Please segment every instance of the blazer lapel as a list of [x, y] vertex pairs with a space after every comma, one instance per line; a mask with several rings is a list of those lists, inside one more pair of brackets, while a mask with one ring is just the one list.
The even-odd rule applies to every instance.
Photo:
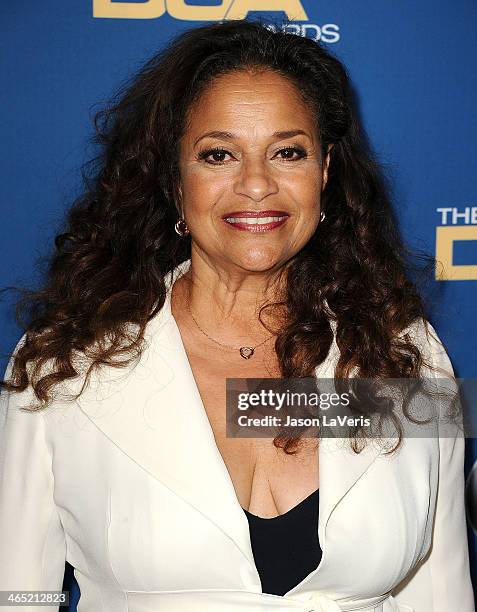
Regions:
[[[327, 430], [327, 436], [320, 439], [319, 452], [319, 479], [320, 483], [318, 535], [323, 548], [326, 537], [326, 529], [333, 511], [351, 489], [377, 458], [381, 450], [371, 439], [366, 446], [358, 455], [351, 448], [349, 439], [341, 437], [343, 429], [338, 426], [328, 425]], [[335, 340], [336, 334], [336, 323], [332, 321], [331, 325], [334, 335], [333, 341], [328, 355], [324, 362], [315, 368], [315, 378], [334, 379], [334, 371], [340, 352]]]
[[[112, 443], [155, 478], [213, 522], [241, 551], [251, 564], [255, 567], [247, 519], [238, 501], [229, 473], [216, 444], [213, 432], [188, 360], [178, 327], [172, 315], [170, 301], [170, 289], [174, 280], [188, 269], [191, 260], [187, 260], [174, 269], [174, 276], [166, 281], [168, 291], [164, 307], [149, 323], [146, 332], [146, 348], [137, 362], [124, 369], [105, 367], [92, 375], [89, 384], [76, 401], [80, 408]], [[378, 450], [368, 449], [357, 455], [351, 451], [347, 440], [324, 437], [319, 446], [320, 476], [320, 500], [318, 533], [323, 549], [326, 536], [326, 527], [333, 510], [376, 458]], [[322, 377], [330, 376], [328, 361], [325, 368], [316, 368]], [[322, 564], [327, 555], [324, 550]], [[316, 573], [317, 569], [306, 580]]]

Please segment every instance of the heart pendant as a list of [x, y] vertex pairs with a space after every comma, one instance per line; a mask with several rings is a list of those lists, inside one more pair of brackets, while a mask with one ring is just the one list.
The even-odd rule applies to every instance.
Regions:
[[253, 355], [254, 351], [254, 349], [250, 347], [242, 347], [240, 348], [240, 352], [241, 356], [245, 359], [248, 359]]

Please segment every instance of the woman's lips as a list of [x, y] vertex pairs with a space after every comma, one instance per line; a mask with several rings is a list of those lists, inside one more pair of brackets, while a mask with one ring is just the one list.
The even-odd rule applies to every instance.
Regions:
[[248, 211], [238, 211], [226, 215], [222, 219], [230, 226], [241, 231], [246, 231], [254, 233], [261, 233], [273, 230], [284, 224], [288, 218], [288, 214], [280, 211], [263, 211], [259, 213]]

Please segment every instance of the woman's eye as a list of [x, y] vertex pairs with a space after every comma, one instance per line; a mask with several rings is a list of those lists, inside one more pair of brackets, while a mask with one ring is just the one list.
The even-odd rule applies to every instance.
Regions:
[[[287, 156], [281, 158], [287, 161], [294, 161], [306, 157], [306, 150], [305, 152], [302, 148], [296, 147], [289, 147], [279, 150], [277, 154], [282, 154], [280, 153], [287, 152]], [[298, 153], [299, 157], [298, 158], [294, 158], [292, 157], [294, 153]]]
[[[224, 156], [231, 155], [228, 151], [218, 148], [201, 151], [198, 155], [198, 159], [202, 160], [211, 165], [223, 165], [226, 161]], [[307, 156], [305, 150], [299, 147], [287, 147], [279, 150], [276, 155], [286, 154], [280, 158], [285, 161], [296, 161], [304, 158]], [[296, 153], [299, 157], [293, 157]], [[208, 159], [210, 156], [212, 159]]]
[[[203, 160], [212, 165], [220, 165], [224, 163], [223, 157], [227, 155], [231, 155], [225, 150], [216, 148], [218, 149], [211, 149], [200, 152], [198, 156], [198, 160]], [[213, 157], [213, 161], [208, 160], [209, 157]]]

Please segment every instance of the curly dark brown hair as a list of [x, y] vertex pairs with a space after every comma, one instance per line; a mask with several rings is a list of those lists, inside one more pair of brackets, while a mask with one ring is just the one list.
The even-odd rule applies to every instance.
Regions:
[[[326, 359], [334, 336], [330, 321], [336, 322], [336, 342], [341, 354], [335, 368], [335, 378], [348, 378], [354, 369], [358, 376], [368, 378], [415, 378], [424, 362], [421, 351], [403, 331], [418, 320], [426, 320], [423, 299], [411, 277], [410, 252], [399, 235], [383, 170], [374, 158], [359, 123], [351, 83], [344, 66], [320, 43], [268, 26], [261, 21], [237, 20], [194, 28], [183, 32], [153, 57], [130, 80], [123, 84], [108, 105], [94, 115], [95, 133], [92, 140], [101, 152], [82, 168], [84, 191], [67, 212], [63, 229], [55, 238], [56, 249], [49, 257], [45, 282], [39, 290], [20, 289], [24, 296], [16, 305], [16, 319], [25, 330], [24, 343], [15, 353], [10, 381], [0, 384], [10, 391], [22, 391], [31, 383], [40, 408], [53, 399], [56, 385], [80, 375], [73, 355], [86, 355], [89, 365], [85, 373], [85, 385], [93, 368], [104, 366], [123, 367], [141, 354], [145, 327], [164, 305], [166, 293], [165, 275], [190, 256], [190, 237], [183, 239], [174, 232], [179, 181], [178, 144], [186, 126], [187, 113], [214, 77], [242, 69], [276, 71], [294, 84], [316, 120], [323, 156], [332, 144], [328, 181], [321, 199], [326, 218], [303, 249], [287, 265], [286, 290], [287, 324], [276, 337], [275, 347], [283, 377], [312, 377], [316, 367]], [[276, 437], [273, 442], [287, 453], [295, 452], [298, 437]], [[42, 369], [47, 362], [51, 366], [46, 374]], [[129, 323], [137, 325], [133, 335]], [[428, 267], [435, 263], [429, 255]]]

